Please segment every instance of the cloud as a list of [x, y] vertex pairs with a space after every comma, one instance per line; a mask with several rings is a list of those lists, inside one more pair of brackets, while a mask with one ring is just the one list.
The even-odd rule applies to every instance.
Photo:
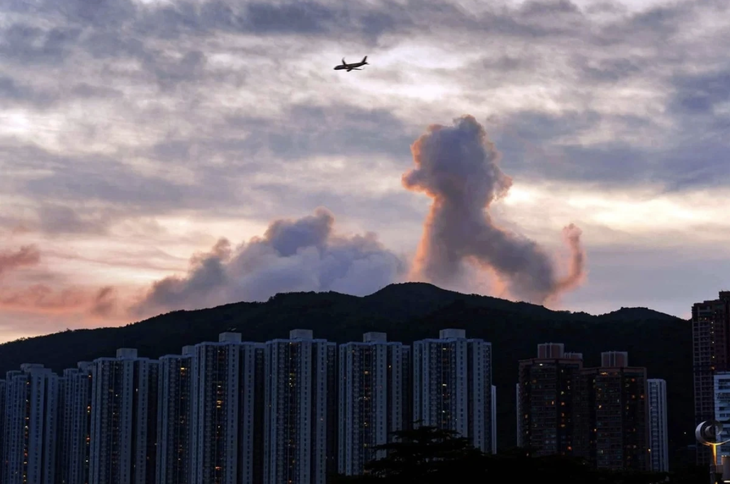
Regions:
[[680, 113], [687, 116], [693, 116], [705, 114], [712, 114], [717, 106], [730, 102], [730, 66], [723, 69], [706, 72], [689, 74], [677, 76], [674, 80], [675, 91], [672, 106]]
[[54, 104], [57, 98], [56, 94], [49, 91], [38, 91], [30, 87], [26, 84], [22, 84], [12, 77], [4, 76], [0, 76], [0, 100], [7, 101], [17, 104], [28, 103], [34, 107], [42, 109], [50, 107]]
[[[123, 284], [143, 289], [170, 274], [185, 274], [190, 253], [207, 249], [224, 234], [232, 241], [248, 240], [284, 213], [299, 218], [320, 206], [337, 207], [337, 229], [372, 230], [390, 251], [413, 251], [431, 199], [401, 189], [400, 176], [411, 162], [408, 148], [429, 121], [444, 123], [463, 112], [500, 121], [487, 127], [515, 184], [509, 196], [551, 184], [541, 203], [508, 205], [508, 199], [489, 207], [495, 226], [522, 235], [552, 255], [560, 227], [572, 220], [584, 230], [583, 240], [591, 249], [591, 282], [636, 288], [635, 277], [599, 271], [597, 244], [610, 244], [612, 233], [637, 250], [682, 239], [685, 253], [723, 251], [716, 204], [692, 204], [692, 218], [707, 221], [702, 231], [685, 228], [683, 200], [711, 187], [729, 186], [727, 64], [722, 53], [730, 38], [728, 1], [717, 1], [588, 2], [538, 1], [457, 2], [444, 0], [288, 1], [181, 0], [176, 2], [127, 0], [36, 0], [4, 3], [0, 9], [0, 102], [3, 108], [0, 144], [0, 234], [6, 234], [21, 224], [34, 232], [15, 236], [43, 248], [43, 265], [60, 279], [26, 278], [35, 268], [13, 276], [15, 284], [45, 283], [56, 298], [69, 286], [86, 288], [79, 320], [86, 318], [98, 287], [116, 286], [113, 315], [126, 307], [120, 292]], [[365, 71], [343, 75], [331, 69], [341, 58], [355, 59], [368, 53], [371, 64]], [[579, 308], [583, 297], [606, 299], [583, 285], [565, 297]], [[672, 201], [661, 217], [646, 198]], [[612, 202], [594, 209], [581, 206], [584, 198]], [[684, 300], [685, 292], [667, 289], [666, 300]], [[232, 243], [230, 259], [221, 258], [224, 276], [238, 249]], [[576, 195], [566, 202], [563, 191], [568, 184]], [[23, 287], [3, 287], [5, 296]], [[305, 260], [291, 255], [276, 262]], [[464, 280], [485, 272], [477, 267]], [[12, 321], [25, 321], [13, 312]]]
[[90, 310], [91, 314], [95, 316], [106, 318], [114, 314], [118, 307], [118, 303], [114, 288], [108, 285], [107, 287], [101, 288], [95, 295], [93, 299], [93, 303]]
[[49, 234], [76, 233], [96, 234], [98, 235], [106, 233], [110, 220], [109, 214], [99, 213], [93, 213], [89, 215], [80, 216], [76, 211], [67, 206], [53, 205], [42, 205], [38, 211], [39, 221], [41, 230]]
[[512, 179], [503, 173], [497, 163], [498, 154], [489, 140], [483, 127], [471, 115], [458, 118], [451, 127], [433, 125], [412, 146], [415, 168], [403, 175], [403, 186], [410, 190], [424, 193], [433, 199], [430, 214], [424, 225], [424, 231], [416, 261], [414, 275], [435, 283], [448, 286], [459, 280], [463, 273], [463, 262], [473, 261], [495, 271], [507, 283], [512, 294], [540, 304], [578, 285], [584, 277], [585, 255], [580, 244], [580, 230], [572, 224], [564, 228], [564, 235], [572, 254], [571, 263], [565, 276], [558, 276], [554, 263], [538, 244], [520, 235], [496, 226], [489, 213], [490, 205], [496, 200], [505, 196], [512, 185]]
[[133, 310], [138, 314], [148, 314], [167, 309], [188, 309], [206, 307], [243, 300], [250, 301], [262, 301], [280, 292], [305, 291], [335, 291], [358, 295], [369, 294], [388, 284], [399, 280], [406, 273], [407, 265], [400, 257], [384, 248], [373, 233], [347, 236], [334, 234], [334, 216], [322, 207], [313, 215], [294, 220], [279, 219], [271, 223], [262, 237], [255, 237], [234, 251], [227, 240], [221, 239], [208, 253], [193, 255], [187, 276], [174, 276], [155, 282], [147, 295]]
[[246, 139], [234, 138], [222, 146], [204, 146], [208, 148], [224, 149], [234, 147], [242, 151], [261, 151], [278, 159], [299, 160], [318, 155], [342, 155], [363, 154], [375, 156], [395, 156], [408, 154], [407, 148], [411, 139], [409, 135], [414, 131], [401, 120], [387, 110], [374, 108], [369, 109], [351, 104], [330, 105], [306, 104], [293, 104], [287, 108], [282, 119], [252, 119], [248, 117], [234, 116], [226, 120], [229, 124], [246, 133]]
[[295, 4], [286, 4], [274, 5], [267, 3], [257, 3], [247, 5], [246, 18], [248, 29], [252, 32], [259, 34], [275, 33], [298, 34], [325, 33], [329, 32], [329, 27], [336, 25], [334, 11], [326, 6], [313, 2], [303, 2]]
[[28, 245], [22, 247], [16, 251], [0, 251], [0, 276], [5, 272], [22, 267], [36, 265], [40, 260], [40, 252], [36, 246], [32, 245]]
[[97, 289], [91, 289], [80, 287], [69, 287], [57, 289], [45, 284], [35, 284], [24, 288], [9, 290], [4, 290], [0, 298], [0, 309], [11, 311], [19, 311], [36, 314], [61, 315], [75, 314], [82, 317], [102, 317], [108, 320], [113, 318], [117, 304], [114, 287], [105, 287]]

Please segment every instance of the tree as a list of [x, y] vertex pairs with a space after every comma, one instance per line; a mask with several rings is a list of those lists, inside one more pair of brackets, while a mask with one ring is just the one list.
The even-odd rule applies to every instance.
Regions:
[[629, 471], [616, 471], [596, 470], [582, 459], [568, 456], [554, 456], [532, 457], [528, 449], [511, 449], [496, 455], [486, 454], [473, 447], [466, 438], [462, 438], [455, 432], [427, 426], [393, 433], [393, 441], [375, 448], [388, 452], [385, 456], [366, 465], [367, 475], [347, 478], [339, 476], [331, 481], [335, 483], [380, 484], [454, 484], [488, 483], [521, 484], [534, 482], [564, 484], [654, 484], [663, 482], [667, 474]]
[[386, 457], [366, 464], [366, 470], [372, 477], [385, 479], [389, 482], [429, 483], [458, 481], [458, 476], [467, 476], [473, 478], [484, 474], [484, 454], [469, 443], [468, 439], [460, 437], [456, 432], [429, 426], [421, 426], [414, 429], [394, 432], [392, 442], [376, 447], [376, 450], [387, 451]]

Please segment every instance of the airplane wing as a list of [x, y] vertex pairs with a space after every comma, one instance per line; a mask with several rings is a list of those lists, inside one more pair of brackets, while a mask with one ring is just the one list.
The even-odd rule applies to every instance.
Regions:
[[345, 58], [343, 57], [342, 61], [342, 65], [345, 65], [346, 67], [347, 63], [345, 62]]

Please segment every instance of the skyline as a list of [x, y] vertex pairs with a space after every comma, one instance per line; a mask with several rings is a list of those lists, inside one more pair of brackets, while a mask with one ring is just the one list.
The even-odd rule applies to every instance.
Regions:
[[[411, 272], [433, 200], [404, 186], [404, 176], [418, 169], [410, 148], [436, 124], [451, 130], [461, 116], [472, 115], [498, 153], [498, 168], [512, 180], [507, 192], [488, 207], [494, 225], [536, 243], [559, 277], [570, 272], [561, 231], [572, 223], [580, 229], [586, 276], [547, 307], [598, 314], [638, 305], [689, 319], [692, 303], [711, 299], [728, 286], [730, 221], [722, 201], [730, 196], [726, 130], [730, 124], [730, 64], [719, 59], [730, 37], [726, 2], [498, 2], [490, 6], [430, 1], [373, 1], [351, 6], [329, 1], [276, 5], [256, 2], [125, 0], [95, 2], [39, 0], [2, 5], [0, 35], [0, 170], [0, 342], [73, 328], [121, 325], [171, 310], [266, 298], [279, 291], [331, 290], [365, 296], [390, 283], [416, 279]], [[471, 267], [441, 288], [515, 299], [485, 271]], [[369, 64], [360, 72], [332, 71], [341, 58], [360, 59], [367, 54]]]

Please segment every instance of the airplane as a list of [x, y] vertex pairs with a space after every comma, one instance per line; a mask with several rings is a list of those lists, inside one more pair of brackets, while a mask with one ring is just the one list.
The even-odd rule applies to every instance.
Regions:
[[370, 65], [367, 61], [367, 56], [365, 56], [361, 62], [348, 64], [346, 63], [344, 57], [342, 60], [342, 64], [336, 66], [333, 70], [341, 70], [346, 69], [348, 73], [352, 70], [361, 70], [360, 67], [364, 65]]

